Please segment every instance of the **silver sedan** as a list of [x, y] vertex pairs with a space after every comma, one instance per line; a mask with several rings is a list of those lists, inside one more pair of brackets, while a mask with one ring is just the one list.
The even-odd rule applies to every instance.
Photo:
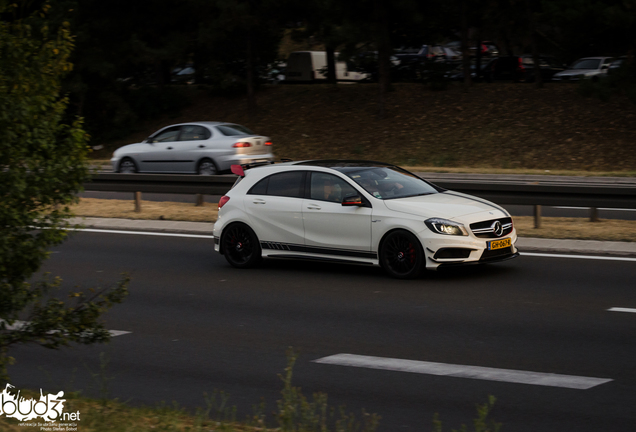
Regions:
[[271, 138], [255, 134], [247, 128], [237, 124], [218, 122], [197, 122], [172, 125], [161, 129], [140, 143], [123, 146], [115, 151], [111, 160], [114, 172], [123, 173], [153, 172], [170, 173], [195, 173], [203, 175], [214, 175], [229, 170], [232, 164], [242, 164], [274, 160]]

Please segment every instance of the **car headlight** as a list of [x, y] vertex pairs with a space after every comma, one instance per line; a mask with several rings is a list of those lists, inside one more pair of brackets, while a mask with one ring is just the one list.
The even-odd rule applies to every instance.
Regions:
[[436, 233], [448, 235], [468, 236], [467, 232], [463, 224], [456, 222], [440, 218], [431, 218], [425, 221], [425, 223], [430, 230]]

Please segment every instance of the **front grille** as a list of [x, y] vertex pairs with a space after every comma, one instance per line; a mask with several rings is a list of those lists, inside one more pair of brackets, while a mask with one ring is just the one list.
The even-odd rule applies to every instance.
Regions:
[[[507, 217], [505, 218], [495, 219], [471, 224], [470, 228], [474, 235], [479, 238], [497, 238], [502, 237], [512, 232], [513, 226], [512, 218]], [[502, 224], [503, 231], [501, 235], [495, 235], [493, 224], [498, 221]]]
[[480, 261], [487, 261], [491, 259], [494, 259], [503, 257], [508, 255], [512, 255], [512, 247], [508, 247], [506, 248], [491, 250], [484, 250], [480, 259]]

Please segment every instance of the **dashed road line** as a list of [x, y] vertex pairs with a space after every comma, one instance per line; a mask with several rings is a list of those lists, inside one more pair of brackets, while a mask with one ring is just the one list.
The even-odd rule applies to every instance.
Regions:
[[575, 389], [585, 390], [614, 380], [611, 379], [524, 371], [475, 366], [449, 364], [432, 362], [347, 354], [338, 354], [314, 360], [315, 363], [376, 369], [424, 374], [505, 382]]
[[636, 308], [629, 308], [617, 307], [614, 307], [607, 309], [608, 310], [606, 311], [617, 312], [636, 313]]

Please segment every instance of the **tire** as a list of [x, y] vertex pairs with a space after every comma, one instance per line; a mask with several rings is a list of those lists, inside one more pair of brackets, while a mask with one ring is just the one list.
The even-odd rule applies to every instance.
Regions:
[[218, 170], [214, 162], [210, 159], [207, 159], [207, 158], [200, 161], [197, 167], [197, 174], [202, 175], [216, 175], [218, 174]]
[[124, 158], [120, 163], [119, 165], [118, 172], [121, 173], [129, 174], [134, 173], [138, 173], [138, 169], [136, 163], [130, 158]]
[[380, 250], [380, 264], [389, 275], [395, 278], [402, 279], [412, 279], [417, 277], [421, 274], [424, 264], [424, 253], [420, 241], [414, 235], [409, 232], [401, 230], [390, 232], [382, 243]]
[[241, 223], [233, 223], [226, 228], [223, 232], [221, 240], [221, 247], [225, 257], [229, 264], [237, 268], [249, 268], [257, 266], [262, 261], [260, 244], [256, 235], [252, 229], [246, 225]]

